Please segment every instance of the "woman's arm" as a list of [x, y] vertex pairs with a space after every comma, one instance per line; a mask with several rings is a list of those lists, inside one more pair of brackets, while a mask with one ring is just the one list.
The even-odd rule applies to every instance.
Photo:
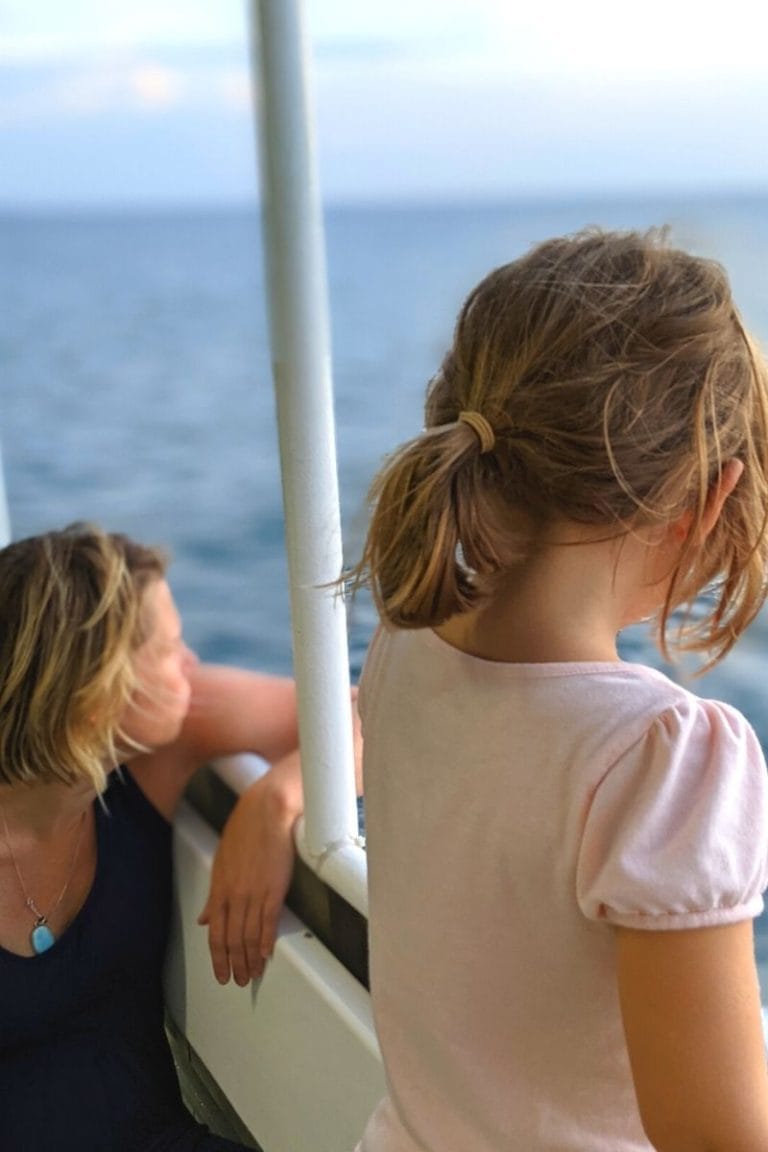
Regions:
[[[231, 974], [240, 986], [260, 976], [275, 944], [279, 915], [291, 878], [294, 859], [293, 827], [304, 806], [299, 753], [297, 749], [273, 764], [268, 774], [256, 782], [240, 797], [224, 828], [213, 868], [209, 898], [198, 922], [209, 928], [209, 943], [215, 976], [222, 983], [226, 983]], [[362, 793], [362, 740], [356, 704], [356, 693], [353, 689], [352, 707], [353, 741], [358, 795]]]
[[243, 752], [254, 752], [272, 764], [268, 772], [239, 797], [224, 827], [213, 866], [209, 896], [198, 922], [207, 926], [215, 978], [225, 984], [232, 974], [239, 985], [261, 975], [274, 945], [279, 915], [291, 878], [294, 860], [293, 826], [304, 805], [299, 759], [295, 686], [292, 680], [226, 667], [190, 662], [189, 673], [192, 689], [191, 705], [179, 736], [172, 744], [132, 759], [130, 769], [140, 787], [160, 813], [170, 821], [193, 774], [213, 758]]
[[191, 662], [189, 673], [192, 690], [190, 707], [179, 736], [172, 744], [131, 760], [131, 771], [154, 806], [170, 821], [193, 773], [213, 758], [244, 752], [256, 753], [272, 764], [298, 748], [298, 730], [295, 685], [290, 679], [222, 666]]
[[201, 763], [216, 757], [247, 751], [256, 753], [269, 762], [275, 762], [298, 747], [298, 721], [295, 684], [292, 679], [219, 665], [195, 664], [190, 671], [192, 694], [190, 708], [179, 740]]
[[760, 995], [755, 966], [752, 921], [722, 927], [679, 931], [617, 930], [617, 973], [625, 1033], [641, 1117], [647, 1136], [658, 1152], [768, 1152], [768, 1079], [762, 1029]]
[[[239, 797], [225, 825], [213, 867], [209, 897], [198, 921], [207, 926], [215, 978], [225, 984], [232, 974], [239, 985], [261, 975], [274, 946], [280, 910], [291, 879], [294, 859], [293, 827], [304, 806], [298, 746], [298, 728], [295, 687], [293, 680], [222, 666], [194, 664], [190, 668], [193, 701], [179, 737], [173, 744], [132, 760], [130, 770], [154, 806], [170, 821], [193, 772], [215, 757], [252, 751], [271, 763], [270, 770]], [[359, 794], [362, 788], [359, 723], [353, 702], [356, 770]]]
[[257, 781], [240, 796], [225, 825], [213, 865], [208, 900], [198, 920], [199, 924], [208, 926], [209, 945], [215, 978], [224, 985], [232, 975], [241, 987], [261, 975], [274, 947], [281, 908], [291, 880], [294, 861], [293, 827], [302, 810], [303, 800], [298, 749], [271, 766], [269, 774]]

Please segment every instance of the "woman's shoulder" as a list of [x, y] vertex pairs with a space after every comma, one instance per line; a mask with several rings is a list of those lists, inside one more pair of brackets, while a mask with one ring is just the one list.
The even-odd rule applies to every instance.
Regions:
[[170, 823], [152, 802], [142, 786], [140, 774], [134, 772], [130, 765], [121, 764], [111, 772], [105, 792], [95, 801], [97, 813], [109, 824], [126, 824], [134, 826], [140, 825], [161, 833], [170, 831]]

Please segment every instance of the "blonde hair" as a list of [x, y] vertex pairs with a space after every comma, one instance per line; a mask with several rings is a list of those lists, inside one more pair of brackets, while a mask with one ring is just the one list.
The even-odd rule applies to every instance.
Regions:
[[94, 525], [74, 524], [65, 529], [22, 540], [0, 550], [0, 781], [7, 784], [61, 781], [70, 785], [86, 777], [100, 792], [106, 784], [105, 764], [116, 763], [120, 719], [135, 687], [131, 655], [144, 639], [151, 624], [141, 606], [147, 585], [163, 577], [168, 563], [162, 552], [139, 545], [123, 535], [106, 533]]
[[[369, 583], [384, 622], [403, 628], [432, 627], [483, 602], [498, 585], [498, 577], [529, 557], [553, 522], [566, 520], [605, 527], [608, 534], [622, 535], [640, 525], [668, 524], [688, 512], [690, 527], [658, 619], [660, 646], [667, 655], [669, 616], [717, 579], [717, 587], [702, 613], [686, 613], [675, 641], [681, 650], [709, 652], [712, 664], [723, 657], [757, 613], [766, 595], [768, 488], [768, 373], [735, 308], [726, 274], [717, 263], [667, 247], [664, 232], [618, 233], [589, 230], [543, 243], [523, 257], [492, 272], [470, 294], [459, 313], [452, 345], [427, 393], [425, 431], [391, 457], [373, 483], [370, 496], [374, 509], [362, 559], [353, 573], [353, 585]], [[703, 546], [698, 533], [712, 486], [732, 457], [744, 462], [744, 473]], [[489, 451], [460, 413], [480, 412], [496, 435]]]

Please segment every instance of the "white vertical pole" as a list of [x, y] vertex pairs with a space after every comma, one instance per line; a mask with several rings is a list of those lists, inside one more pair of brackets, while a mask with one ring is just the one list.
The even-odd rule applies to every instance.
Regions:
[[291, 601], [295, 673], [299, 696], [299, 720], [305, 800], [304, 846], [318, 862], [331, 849], [357, 836], [345, 609], [341, 599], [325, 586], [341, 573], [342, 556], [332, 392], [330, 340], [324, 244], [319, 190], [314, 153], [312, 112], [308, 83], [308, 42], [301, 0], [252, 0], [253, 67], [259, 128], [262, 203], [274, 379], [276, 394]]

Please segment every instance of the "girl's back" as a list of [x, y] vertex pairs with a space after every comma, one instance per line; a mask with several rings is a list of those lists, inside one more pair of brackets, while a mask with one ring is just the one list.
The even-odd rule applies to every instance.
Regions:
[[[749, 833], [768, 820], [768, 796], [761, 753], [747, 724], [727, 706], [698, 700], [653, 670], [618, 663], [506, 664], [481, 660], [456, 650], [428, 630], [376, 634], [361, 691], [366, 754], [365, 779], [371, 901], [371, 970], [376, 1016], [391, 1092], [370, 1127], [364, 1148], [496, 1152], [500, 1149], [621, 1152], [650, 1147], [640, 1121], [624, 1038], [616, 981], [615, 924], [681, 928], [728, 923], [757, 915], [768, 876], [767, 844]], [[696, 888], [689, 878], [698, 864]]]

